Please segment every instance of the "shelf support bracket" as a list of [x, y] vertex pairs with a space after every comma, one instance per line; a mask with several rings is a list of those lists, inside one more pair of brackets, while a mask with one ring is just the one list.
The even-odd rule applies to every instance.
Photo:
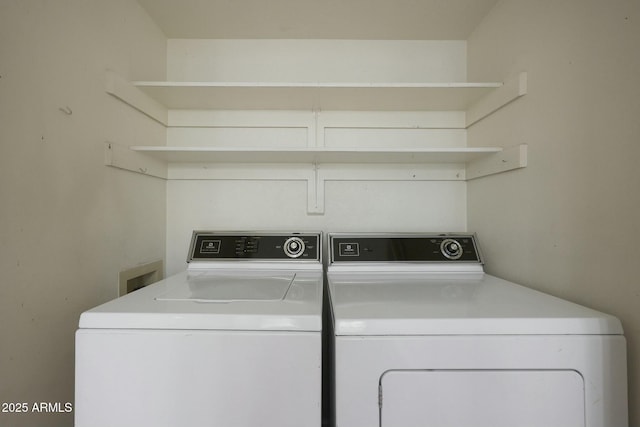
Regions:
[[466, 129], [488, 116], [510, 103], [523, 96], [527, 93], [527, 72], [521, 72], [516, 76], [506, 80], [502, 86], [479, 100], [468, 109], [466, 115]]
[[105, 91], [115, 97], [164, 126], [168, 126], [168, 111], [166, 107], [162, 105], [116, 73], [112, 71], [106, 71]]
[[466, 179], [467, 181], [516, 169], [527, 167], [527, 145], [523, 144], [517, 146], [505, 149], [499, 153], [473, 160], [467, 163], [466, 170]]
[[141, 174], [163, 179], [168, 179], [168, 169], [166, 163], [163, 162], [146, 155], [133, 151], [126, 147], [110, 142], [105, 142], [105, 165]]

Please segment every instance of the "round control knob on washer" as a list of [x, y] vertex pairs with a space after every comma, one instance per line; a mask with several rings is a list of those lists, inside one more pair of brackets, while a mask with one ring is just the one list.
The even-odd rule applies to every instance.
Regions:
[[463, 252], [462, 247], [459, 242], [453, 239], [446, 239], [442, 241], [440, 246], [441, 252], [446, 258], [453, 260], [457, 260], [462, 256]]
[[304, 253], [305, 247], [304, 241], [298, 237], [291, 237], [285, 241], [284, 246], [283, 244], [284, 251], [287, 256], [291, 258], [295, 258], [299, 257]]

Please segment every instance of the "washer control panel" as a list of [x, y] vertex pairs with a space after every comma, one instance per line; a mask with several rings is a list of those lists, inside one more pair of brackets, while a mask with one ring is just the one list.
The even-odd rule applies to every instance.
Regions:
[[195, 231], [192, 238], [188, 261], [202, 261], [238, 259], [275, 260], [293, 260], [320, 261], [321, 247], [321, 233], [270, 233], [234, 234], [219, 232]]
[[330, 235], [331, 258], [332, 262], [341, 261], [351, 262], [355, 261], [372, 262], [469, 262], [482, 263], [476, 244], [475, 235], [444, 234], [430, 235], [395, 235], [391, 236], [381, 235]]

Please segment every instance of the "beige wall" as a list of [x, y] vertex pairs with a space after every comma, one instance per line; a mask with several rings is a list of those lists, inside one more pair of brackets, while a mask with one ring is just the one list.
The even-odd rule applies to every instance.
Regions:
[[479, 233], [490, 272], [615, 315], [622, 320], [628, 342], [631, 425], [640, 425], [640, 280], [638, 270], [640, 255], [640, 170], [637, 163], [640, 158], [640, 57], [640, 3], [636, 0], [572, 0], [552, 1], [504, 0], [499, 2], [468, 41], [469, 80], [492, 79], [525, 70], [529, 76], [529, 94], [471, 128], [468, 137], [471, 145], [513, 145], [527, 142], [529, 146], [529, 165], [526, 169], [470, 182], [468, 186], [468, 228]]
[[[134, 0], [63, 0], [57, 1], [19, 0], [0, 0], [0, 402], [24, 402], [30, 405], [37, 402], [73, 402], [74, 336], [80, 312], [116, 296], [118, 272], [122, 269], [164, 256], [165, 228], [165, 185], [163, 181], [110, 168], [104, 166], [103, 142], [109, 140], [124, 143], [147, 143], [154, 138], [165, 138], [163, 128], [104, 93], [104, 70], [110, 68], [129, 78], [164, 78], [167, 41]], [[72, 414], [0, 414], [0, 426], [72, 426]]]

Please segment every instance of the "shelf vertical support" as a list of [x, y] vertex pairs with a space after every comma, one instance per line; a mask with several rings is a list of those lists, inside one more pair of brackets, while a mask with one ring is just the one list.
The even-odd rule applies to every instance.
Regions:
[[320, 115], [323, 113], [319, 110], [314, 110], [313, 113], [314, 117], [313, 126], [312, 132], [310, 129], [310, 134], [313, 133], [312, 138], [313, 138], [313, 142], [312, 146], [315, 148], [320, 148], [325, 147], [325, 125], [322, 117]]
[[317, 162], [312, 164], [313, 169], [307, 181], [308, 190], [307, 192], [308, 196], [307, 205], [307, 213], [311, 215], [323, 215], [325, 210], [324, 201], [325, 203], [325, 180], [322, 172]]

